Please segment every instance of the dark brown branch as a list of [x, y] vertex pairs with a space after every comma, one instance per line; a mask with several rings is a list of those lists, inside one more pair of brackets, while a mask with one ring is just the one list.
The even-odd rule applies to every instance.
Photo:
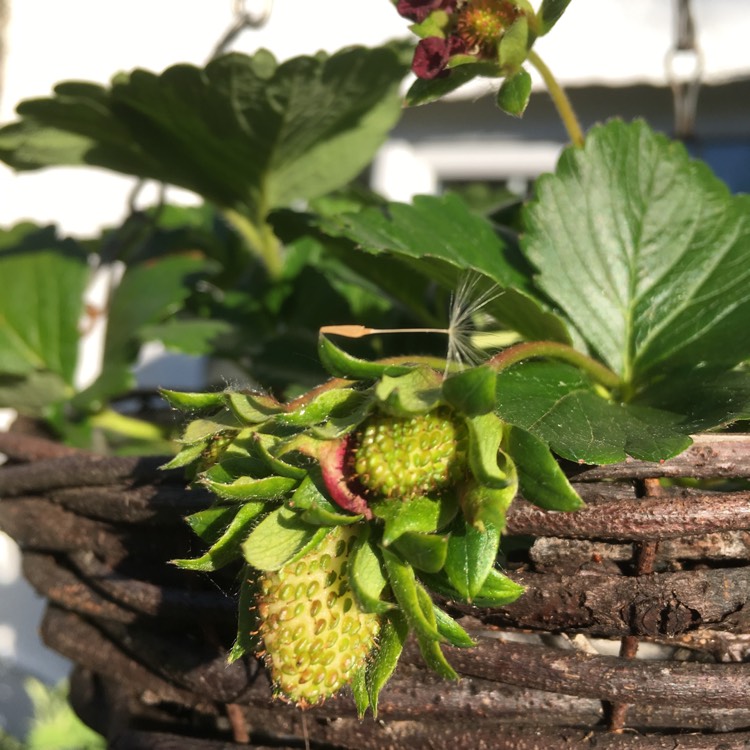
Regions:
[[517, 535], [548, 536], [576, 538], [643, 541], [681, 537], [693, 534], [750, 529], [750, 492], [712, 493], [683, 489], [670, 491], [665, 497], [651, 498], [645, 503], [637, 499], [606, 501], [590, 499], [586, 507], [573, 513], [565, 513], [544, 511], [519, 498], [512, 504], [507, 515], [507, 533]]
[[11, 461], [26, 462], [34, 462], [38, 460], [87, 455], [87, 452], [44, 438], [18, 432], [0, 432], [0, 453], [5, 454]]

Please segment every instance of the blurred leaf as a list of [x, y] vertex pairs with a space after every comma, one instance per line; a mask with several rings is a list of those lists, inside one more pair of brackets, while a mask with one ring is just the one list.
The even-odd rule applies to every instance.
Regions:
[[16, 169], [32, 169], [55, 164], [93, 165], [178, 185], [259, 220], [270, 208], [321, 195], [353, 179], [367, 164], [399, 115], [398, 85], [407, 69], [396, 48], [385, 47], [377, 49], [349, 48], [330, 56], [298, 57], [280, 64], [264, 49], [250, 57], [235, 52], [213, 60], [203, 69], [185, 64], [175, 65], [159, 75], [142, 70], [117, 76], [109, 89], [92, 84], [64, 83], [57, 85], [54, 98], [24, 101], [17, 109], [22, 119], [0, 130], [0, 157]]
[[499, 107], [506, 113], [516, 117], [521, 117], [524, 113], [528, 105], [531, 93], [532, 83], [531, 77], [529, 73], [522, 68], [514, 75], [505, 79], [498, 92], [496, 101]]
[[3, 281], [0, 296], [0, 405], [15, 406], [37, 413], [42, 407], [72, 393], [74, 375], [77, 359], [80, 320], [83, 312], [83, 293], [89, 277], [89, 270], [85, 254], [74, 241], [58, 239], [53, 228], [42, 229], [30, 224], [20, 224], [0, 234], [0, 277]]
[[538, 13], [539, 25], [539, 36], [544, 35], [550, 31], [565, 11], [571, 0], [543, 0], [543, 1]]

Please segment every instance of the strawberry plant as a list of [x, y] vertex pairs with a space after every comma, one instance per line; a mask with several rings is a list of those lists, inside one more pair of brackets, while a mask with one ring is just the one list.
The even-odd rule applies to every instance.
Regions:
[[[0, 242], [0, 265], [20, 283], [0, 300], [0, 400], [45, 416], [64, 433], [129, 387], [129, 366], [143, 341], [157, 339], [177, 349], [233, 359], [247, 374], [247, 386], [200, 393], [163, 392], [170, 404], [191, 416], [169, 468], [181, 468], [216, 497], [214, 505], [187, 518], [207, 551], [174, 564], [203, 573], [239, 565], [239, 623], [231, 660], [254, 654], [266, 661], [278, 696], [302, 706], [314, 705], [350, 685], [360, 714], [373, 711], [411, 633], [428, 665], [448, 679], [456, 676], [441, 646], [472, 647], [472, 638], [451, 615], [450, 601], [499, 608], [521, 595], [523, 590], [501, 571], [497, 559], [508, 507], [518, 493], [547, 511], [574, 511], [582, 505], [561, 467], [636, 459], [660, 462], [683, 451], [695, 432], [726, 429], [750, 418], [750, 214], [747, 195], [732, 195], [710, 169], [643, 121], [612, 120], [583, 131], [566, 96], [534, 47], [562, 18], [569, 0], [543, 0], [536, 11], [527, 0], [399, 0], [393, 4], [420, 40], [407, 53], [416, 79], [406, 95], [407, 105], [426, 105], [480, 76], [495, 82], [500, 110], [520, 117], [530, 103], [532, 66], [547, 85], [570, 141], [553, 173], [539, 177], [533, 195], [507, 225], [480, 213], [454, 194], [415, 197], [410, 203], [389, 202], [353, 182], [399, 117], [398, 86], [409, 64], [401, 44], [277, 62], [268, 52], [222, 55], [202, 68], [188, 65], [118, 75], [109, 87], [67, 82], [52, 97], [21, 103], [18, 121], [0, 129], [0, 157], [17, 170], [86, 163], [191, 189], [208, 202], [196, 211], [163, 206], [110, 232], [92, 250], [126, 263], [127, 272], [111, 297], [104, 367], [96, 383], [79, 392], [73, 383], [76, 331], [91, 244], [60, 242], [50, 232], [22, 226], [7, 231]], [[499, 351], [479, 351], [474, 328], [501, 332]], [[28, 290], [34, 283], [44, 302], [27, 311]]]

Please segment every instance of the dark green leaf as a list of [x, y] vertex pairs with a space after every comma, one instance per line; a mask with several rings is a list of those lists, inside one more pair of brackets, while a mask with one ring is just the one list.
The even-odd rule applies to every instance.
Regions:
[[500, 488], [489, 487], [475, 482], [468, 483], [462, 490], [460, 501], [464, 517], [469, 524], [481, 532], [489, 525], [495, 528], [500, 532], [504, 530], [506, 522], [506, 511], [517, 494], [518, 484], [515, 467], [512, 461], [502, 452], [499, 456], [503, 456], [507, 475], [509, 480], [507, 486]]
[[525, 591], [524, 587], [516, 583], [495, 569], [493, 568], [489, 573], [481, 589], [474, 598], [474, 605], [480, 607], [497, 607], [504, 606], [511, 603], [520, 597]]
[[480, 591], [496, 560], [500, 537], [500, 531], [487, 523], [483, 531], [479, 531], [460, 517], [454, 524], [448, 546], [448, 552], [444, 570], [450, 583], [465, 601], [471, 602]]
[[395, 254], [410, 262], [419, 272], [431, 276], [449, 288], [456, 289], [461, 275], [471, 268], [487, 281], [505, 290], [483, 308], [502, 323], [532, 339], [546, 339], [566, 342], [570, 339], [561, 320], [542, 309], [540, 303], [531, 297], [529, 279], [510, 262], [508, 248], [488, 221], [473, 213], [456, 194], [448, 194], [441, 197], [416, 196], [412, 205], [393, 203], [382, 209], [370, 208], [321, 222], [325, 229], [333, 235], [343, 235], [358, 243], [368, 252]]
[[367, 688], [366, 673], [366, 665], [361, 665], [354, 673], [351, 683], [352, 692], [359, 719], [363, 719], [370, 704], [370, 700]]
[[527, 431], [514, 425], [506, 428], [505, 443], [506, 449], [516, 465], [521, 493], [525, 499], [545, 509], [559, 511], [572, 511], [582, 507], [583, 503], [545, 443]]
[[406, 532], [429, 533], [442, 529], [450, 522], [457, 512], [457, 500], [453, 492], [438, 498], [431, 498], [424, 496], [415, 497], [406, 502], [400, 499], [384, 500], [372, 504], [372, 510], [375, 516], [385, 522], [382, 541], [385, 546], [389, 545]]
[[257, 583], [257, 578], [249, 566], [245, 565], [242, 573], [238, 606], [238, 627], [237, 636], [227, 659], [230, 664], [246, 655], [250, 655], [257, 651], [260, 645], [258, 636], [259, 628], [259, 611], [257, 605], [258, 588]]
[[593, 386], [579, 370], [564, 363], [535, 361], [523, 363], [498, 373], [497, 412], [504, 421], [522, 427], [545, 442], [561, 457], [581, 463], [604, 464], [625, 460], [627, 455], [650, 461], [666, 459], [684, 450], [691, 442], [680, 424], [682, 417], [668, 412], [613, 403], [598, 395]]
[[667, 372], [673, 375], [703, 362], [710, 369], [729, 369], [750, 356], [750, 197], [732, 195], [704, 164], [690, 160], [683, 146], [651, 131], [642, 121], [629, 125], [617, 120], [592, 129], [583, 148], [570, 148], [563, 154], [555, 174], [541, 178], [537, 185], [537, 200], [527, 211], [526, 255], [540, 270], [539, 285], [567, 314], [594, 351], [634, 389]]

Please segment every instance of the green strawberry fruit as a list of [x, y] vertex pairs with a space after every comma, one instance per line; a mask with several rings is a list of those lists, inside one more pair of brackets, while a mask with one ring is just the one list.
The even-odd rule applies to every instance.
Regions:
[[261, 592], [258, 607], [261, 621], [260, 632], [263, 642], [265, 659], [278, 695], [302, 707], [311, 706], [323, 701], [351, 682], [356, 671], [365, 662], [375, 645], [379, 629], [379, 617], [362, 611], [350, 586], [347, 571], [347, 559], [357, 532], [352, 526], [337, 526], [332, 528], [323, 541], [301, 558], [287, 564], [279, 570], [264, 573], [261, 579]]
[[363, 425], [358, 437], [353, 460], [354, 473], [359, 483], [375, 497], [408, 499], [440, 490], [458, 481], [466, 472], [466, 429], [447, 409], [438, 409], [431, 412], [404, 418], [381, 414], [372, 415]]

